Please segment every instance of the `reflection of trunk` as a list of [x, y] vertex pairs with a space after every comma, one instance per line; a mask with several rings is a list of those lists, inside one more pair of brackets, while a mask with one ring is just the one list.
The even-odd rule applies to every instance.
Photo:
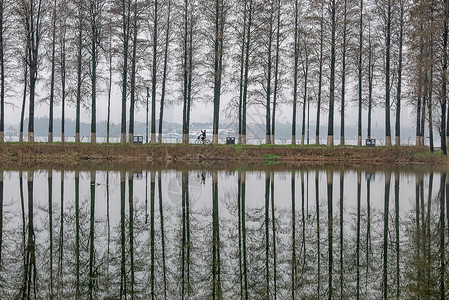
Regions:
[[95, 195], [96, 175], [96, 171], [91, 171], [90, 178], [91, 176], [90, 185], [90, 194], [91, 198], [90, 205], [90, 231], [89, 238], [90, 236], [89, 247], [89, 293], [90, 299], [94, 299], [94, 287], [96, 278], [96, 274], [94, 274], [95, 264], [94, 259], [95, 250], [94, 246], [95, 234]]
[[59, 284], [58, 288], [59, 292], [60, 295], [64, 295], [63, 290], [64, 292], [64, 280], [63, 276], [64, 276], [63, 268], [64, 244], [64, 171], [61, 171], [60, 192], [60, 222], [59, 243], [59, 247], [58, 268], [58, 272]]
[[106, 280], [107, 284], [109, 282], [110, 268], [110, 249], [111, 237], [110, 216], [110, 200], [109, 179], [109, 171], [107, 171], [106, 174], [106, 211], [107, 231], [107, 252], [106, 261], [107, 265], [106, 270]]
[[332, 171], [327, 171], [327, 183], [328, 217], [328, 257], [329, 255], [328, 262], [329, 271], [328, 278], [328, 298], [333, 300], [333, 176]]
[[305, 220], [305, 214], [306, 216], [305, 207], [305, 203], [304, 190], [305, 192], [304, 183], [304, 173], [302, 170], [300, 174], [301, 178], [301, 215], [302, 229], [302, 233], [301, 250], [303, 254], [303, 258], [301, 272], [303, 275], [306, 263], [306, 256], [305, 229], [305, 225], [306, 227]]
[[[395, 199], [395, 234], [396, 238], [395, 242], [396, 254], [396, 299], [400, 299], [400, 268], [399, 253], [400, 249], [399, 242], [399, 233], [400, 235], [399, 228], [399, 174], [397, 171], [395, 174], [395, 185], [394, 189]], [[398, 145], [400, 144], [395, 144]], [[431, 175], [432, 177], [432, 172]]]
[[[25, 211], [25, 207], [23, 189], [23, 175], [22, 171], [19, 171], [19, 180], [20, 196], [21, 202], [22, 224], [22, 241], [23, 253], [25, 253], [26, 247], [26, 226]], [[24, 262], [23, 260], [23, 264], [24, 269], [26, 265], [26, 258], [27, 257], [23, 256]], [[0, 216], [2, 217], [3, 215], [3, 199], [1, 198], [2, 200], [1, 207], [2, 211]], [[3, 172], [0, 172], [1, 179], [1, 183], [2, 185], [3, 183]], [[1, 244], [3, 240], [1, 236], [0, 241], [0, 245], [1, 245]], [[0, 197], [4, 197], [3, 196], [3, 193], [1, 193]], [[1, 192], [2, 190], [3, 192], [3, 185], [2, 186]], [[1, 255], [1, 251], [0, 252], [0, 257]], [[2, 234], [3, 230], [1, 230]], [[1, 246], [0, 247], [0, 251], [1, 250]], [[2, 261], [0, 258], [0, 262]], [[3, 229], [3, 224], [2, 227]], [[24, 272], [25, 274], [25, 269]]]
[[266, 172], [265, 175], [265, 229], [265, 261], [266, 283], [266, 299], [270, 299], [269, 277], [270, 273], [269, 272], [269, 197], [270, 189], [269, 191], [270, 185], [270, 177], [268, 172]]
[[361, 173], [359, 170], [357, 173], [357, 235], [356, 240], [357, 238], [356, 253], [356, 259], [357, 277], [356, 282], [357, 280], [357, 285], [356, 283], [357, 289], [356, 293], [357, 295], [357, 299], [360, 299], [360, 235], [361, 227], [360, 229], [361, 221]]
[[183, 172], [182, 175], [182, 225], [183, 229], [182, 236], [182, 299], [189, 298], [190, 294], [190, 231], [189, 208], [189, 187], [188, 172]]
[[368, 288], [368, 283], [369, 275], [370, 263], [371, 243], [371, 213], [370, 192], [371, 191], [370, 184], [370, 177], [371, 175], [369, 173], [367, 180], [367, 225], [366, 246], [366, 269], [365, 286], [367, 290]]
[[33, 182], [34, 172], [29, 170], [28, 175], [28, 236], [26, 252], [26, 258], [24, 278], [24, 287], [23, 292], [22, 299], [27, 299], [36, 298], [37, 294], [36, 279], [37, 272], [36, 267], [35, 244], [34, 223], [33, 224], [34, 215], [33, 206], [34, 202], [33, 197]]
[[151, 193], [150, 202], [150, 242], [151, 254], [150, 252], [151, 260], [150, 278], [151, 284], [151, 299], [155, 299], [155, 288], [154, 284], [155, 278], [155, 248], [154, 250], [155, 245], [154, 240], [155, 242], [155, 229], [154, 225], [155, 219], [155, 214], [154, 210], [155, 206], [155, 171], [151, 172], [151, 176], [150, 195]]
[[48, 204], [49, 226], [49, 282], [49, 298], [53, 300], [53, 220], [52, 209], [53, 211], [52, 202], [52, 170], [49, 170], [47, 176], [48, 174]]
[[241, 213], [242, 235], [243, 259], [243, 268], [244, 290], [244, 300], [248, 300], [248, 289], [247, 268], [247, 264], [246, 243], [246, 223], [245, 219], [246, 215], [245, 206], [246, 178], [246, 171], [244, 171], [242, 175], [241, 182]]
[[145, 182], [145, 224], [148, 224], [148, 216], [149, 218], [148, 211], [148, 177], [148, 171], [146, 171]]
[[[340, 213], [340, 221], [339, 219], [340, 226], [340, 299], [343, 299], [343, 281], [344, 276], [343, 269], [343, 251], [344, 231], [344, 227], [343, 229], [344, 221], [344, 215], [343, 211], [344, 205], [343, 206], [344, 188], [344, 171], [340, 171], [340, 208], [339, 206]], [[359, 201], [359, 194], [357, 194], [358, 198]], [[358, 262], [358, 254], [357, 256], [357, 262]], [[358, 282], [358, 276], [357, 278], [357, 284]], [[357, 269], [357, 275], [358, 273], [358, 268]], [[358, 188], [359, 186], [359, 181], [358, 183]], [[358, 244], [357, 242], [357, 246], [358, 248]], [[358, 267], [358, 263], [357, 263], [357, 267]], [[359, 231], [356, 232], [359, 233]]]
[[76, 287], [76, 299], [80, 299], [80, 221], [79, 208], [80, 210], [79, 199], [80, 190], [79, 185], [79, 172], [75, 170], [75, 226], [76, 230], [75, 247], [75, 253], [76, 259], [75, 257], [76, 263], [75, 261], [76, 267], [76, 279], [75, 283]]
[[158, 184], [159, 206], [160, 213], [161, 233], [161, 240], [162, 256], [163, 272], [164, 294], [164, 299], [166, 300], [167, 298], [167, 284], [166, 269], [166, 265], [165, 244], [165, 237], [164, 222], [163, 211], [162, 184], [162, 179], [161, 172], [159, 169], [158, 174]]
[[220, 250], [219, 225], [219, 218], [218, 195], [218, 176], [217, 171], [214, 171], [212, 175], [212, 187], [213, 195], [212, 214], [213, 230], [212, 253], [213, 257], [212, 268], [212, 287], [213, 299], [222, 299], [221, 282]]
[[[273, 271], [274, 299], [277, 299], [277, 286], [276, 282], [277, 276], [277, 264], [276, 243], [276, 237], [275, 216], [274, 195], [274, 172], [271, 172], [271, 199], [272, 225], [273, 245]], [[304, 213], [304, 208], [303, 211]]]
[[130, 286], [131, 292], [130, 296], [132, 300], [134, 297], [135, 273], [134, 272], [135, 269], [134, 264], [134, 209], [133, 186], [133, 173], [129, 171], [128, 176], [128, 190], [129, 196], [128, 194], [129, 208], [129, 242], [130, 270], [131, 279]]
[[[420, 180], [419, 175], [416, 175], [415, 182], [415, 206], [416, 214], [415, 212], [416, 230], [416, 256], [419, 261], [420, 255], [420, 221], [419, 217], [420, 213], [420, 204], [419, 206], [420, 200]], [[421, 278], [421, 268], [418, 267], [417, 274], [417, 278]], [[417, 289], [420, 290], [420, 280], [417, 280]]]
[[[430, 293], [430, 288], [431, 268], [430, 268], [432, 256], [431, 255], [431, 228], [430, 230], [431, 222], [431, 215], [430, 217], [431, 209], [432, 197], [433, 177], [433, 173], [429, 173], [429, 182], [427, 202], [427, 210], [425, 219], [425, 223], [423, 235], [423, 242], [424, 258], [426, 262], [426, 269], [425, 267], [426, 273], [425, 277], [426, 279], [426, 294], [429, 295]], [[424, 216], [424, 209], [423, 214]]]
[[388, 299], [388, 264], [387, 266], [388, 260], [388, 232], [389, 210], [389, 197], [390, 187], [391, 173], [385, 173], [385, 182], [384, 205], [384, 217], [383, 240], [383, 268], [382, 287], [383, 299]]
[[121, 267], [120, 272], [121, 276], [120, 283], [120, 299], [126, 298], [126, 293], [127, 289], [126, 282], [126, 253], [125, 248], [126, 244], [125, 237], [125, 207], [126, 193], [125, 195], [126, 189], [126, 175], [124, 171], [120, 171], [121, 201], [121, 216], [120, 220], [121, 240], [120, 239], [121, 247]]
[[291, 284], [292, 299], [295, 299], [296, 273], [296, 226], [295, 213], [296, 215], [295, 200], [295, 188], [296, 182], [295, 178], [296, 174], [293, 170], [291, 173], [291, 194], [292, 216], [292, 257]]
[[[243, 299], [243, 288], [242, 267], [242, 232], [241, 227], [242, 229], [241, 216], [241, 184], [241, 171], [239, 171], [238, 174], [238, 178], [237, 199], [237, 203], [238, 225], [238, 240], [239, 238], [238, 247], [239, 271], [240, 296], [240, 299]], [[239, 131], [240, 135], [241, 137], [241, 130]], [[246, 11], [245, 9], [245, 13], [246, 15]]]
[[446, 177], [446, 215], [448, 227], [448, 237], [449, 235], [449, 181], [447, 175], [447, 173], [445, 173]]
[[321, 268], [320, 237], [320, 215], [319, 211], [320, 207], [319, 200], [319, 175], [317, 171], [315, 171], [315, 185], [316, 205], [316, 209], [317, 231], [317, 282], [317, 299], [321, 298], [320, 297], [321, 287]]
[[[0, 171], [0, 269], [2, 266], [2, 253], [3, 235], [3, 192], [4, 188], [3, 177], [3, 171]], [[22, 206], [22, 212], [23, 210], [23, 204], [22, 185], [22, 179], [20, 175], [20, 190]], [[20, 174], [21, 176], [21, 171]]]
[[444, 217], [445, 211], [445, 191], [446, 173], [442, 173], [440, 181], [440, 210], [439, 231], [439, 235], [440, 241], [439, 248], [439, 258], [440, 268], [439, 273], [440, 279], [439, 277], [440, 285], [439, 289], [440, 295], [440, 299], [445, 299], [445, 274], [446, 270], [445, 261], [445, 231], [444, 233], [445, 227], [445, 215]]
[[[2, 266], [2, 253], [3, 235], [3, 171], [0, 171], [0, 269]], [[23, 204], [23, 199], [21, 196], [22, 202]]]

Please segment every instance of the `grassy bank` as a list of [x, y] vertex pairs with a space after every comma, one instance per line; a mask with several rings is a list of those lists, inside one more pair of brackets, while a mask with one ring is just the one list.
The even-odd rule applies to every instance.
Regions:
[[161, 164], [165, 165], [178, 164], [217, 164], [228, 165], [255, 164], [272, 165], [277, 164], [300, 165], [333, 165], [337, 164], [354, 165], [395, 165], [399, 166], [408, 165], [424, 165], [444, 167], [449, 166], [449, 159], [438, 153], [431, 153], [427, 147], [404, 146], [400, 147], [376, 147], [372, 148], [347, 146], [343, 147], [274, 145], [249, 146], [235, 145], [195, 145], [173, 144], [137, 145], [125, 144], [98, 144], [94, 145], [83, 143], [56, 143], [52, 144], [38, 143], [0, 143], [0, 161], [2, 165], [11, 167], [18, 166], [49, 165], [69, 167], [87, 163], [93, 164], [114, 163], [125, 164]]

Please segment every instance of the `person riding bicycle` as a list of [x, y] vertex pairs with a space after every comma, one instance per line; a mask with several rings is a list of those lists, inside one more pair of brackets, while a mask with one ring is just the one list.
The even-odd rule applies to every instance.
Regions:
[[201, 140], [203, 143], [206, 139], [206, 130], [204, 130], [206, 129], [202, 130], [200, 135], [201, 139]]

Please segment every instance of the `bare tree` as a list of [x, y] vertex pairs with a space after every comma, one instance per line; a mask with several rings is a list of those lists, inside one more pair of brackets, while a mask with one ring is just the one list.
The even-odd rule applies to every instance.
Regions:
[[34, 142], [34, 114], [35, 108], [36, 86], [38, 75], [38, 69], [41, 61], [39, 54], [44, 27], [44, 18], [46, 11], [46, 2], [42, 0], [21, 0], [16, 3], [16, 11], [21, 21], [24, 36], [25, 34], [28, 51], [27, 63], [29, 67], [30, 89], [29, 98], [30, 96], [29, 110], [28, 141]]

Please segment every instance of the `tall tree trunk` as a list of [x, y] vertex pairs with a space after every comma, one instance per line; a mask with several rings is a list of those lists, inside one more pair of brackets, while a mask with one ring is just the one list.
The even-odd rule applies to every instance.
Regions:
[[147, 87], [146, 90], [147, 91], [146, 96], [146, 125], [145, 129], [146, 143], [148, 143], [149, 125], [149, 87]]
[[137, 22], [138, 16], [138, 10], [137, 6], [138, 4], [136, 0], [133, 4], [133, 28], [132, 46], [131, 69], [131, 75], [130, 98], [130, 107], [129, 130], [129, 143], [133, 143], [134, 134], [135, 112], [136, 91], [137, 55], [137, 48], [138, 26]]
[[152, 107], [151, 130], [151, 143], [156, 143], [156, 83], [157, 83], [156, 79], [157, 73], [156, 74], [157, 68], [157, 44], [158, 36], [157, 38], [158, 30], [158, 0], [154, 0], [154, 19], [153, 30], [154, 28], [153, 35], [153, 54], [152, 77]]
[[[128, 196], [129, 218], [129, 249], [130, 267], [129, 265], [130, 271], [130, 298], [133, 299], [135, 294], [135, 263], [134, 257], [135, 253], [134, 248], [134, 187], [134, 182], [133, 173], [129, 171], [128, 176]], [[154, 217], [154, 206], [153, 208], [153, 219]], [[154, 179], [152, 183], [154, 187]], [[154, 196], [153, 197], [153, 204], [154, 202]]]
[[280, 53], [279, 55], [280, 49], [280, 38], [281, 16], [281, 2], [282, 1], [278, 0], [276, 6], [277, 14], [277, 18], [276, 41], [276, 49], [275, 60], [274, 89], [273, 100], [272, 119], [271, 126], [272, 124], [271, 133], [271, 142], [274, 146], [275, 142], [275, 134], [276, 110], [277, 102], [279, 87], [279, 65]]
[[23, 142], [23, 138], [24, 118], [25, 110], [27, 94], [28, 80], [28, 63], [27, 65], [28, 57], [28, 49], [25, 48], [25, 56], [23, 65], [24, 69], [24, 81], [23, 94], [21, 112], [20, 122], [19, 137], [19, 142]]
[[[430, 151], [434, 153], [434, 146], [433, 125], [433, 76], [433, 66], [434, 65], [430, 66], [430, 80], [429, 85], [430, 85], [428, 93], [428, 101], [427, 105], [428, 109], [428, 114], [429, 134], [429, 143]], [[431, 56], [432, 61], [433, 59], [433, 50], [430, 51], [432, 51]]]
[[400, 5], [399, 36], [399, 51], [398, 64], [398, 68], [397, 73], [398, 71], [397, 93], [396, 113], [395, 136], [395, 145], [400, 146], [400, 134], [401, 128], [400, 124], [401, 108], [401, 101], [402, 69], [403, 41], [403, 37], [404, 15], [404, 2], [403, 0], [398, 4]]
[[184, 5], [184, 24], [183, 47], [183, 64], [182, 68], [183, 72], [183, 128], [182, 143], [189, 143], [189, 129], [188, 122], [190, 111], [189, 112], [190, 104], [187, 102], [190, 100], [188, 96], [188, 80], [190, 71], [188, 64], [189, 50], [188, 46], [189, 38], [188, 30], [189, 26], [188, 19], [189, 5], [189, 1], [185, 0]]
[[[247, 2], [243, 0], [243, 23], [241, 44], [240, 63], [240, 71], [239, 86], [238, 119], [238, 138], [239, 144], [242, 144], [242, 119], [243, 99], [244, 71], [245, 49], [246, 36], [247, 24]], [[241, 294], [241, 298], [243, 298], [242, 296]]]
[[91, 96], [92, 100], [91, 113], [91, 143], [94, 144], [96, 143], [96, 89], [97, 73], [98, 57], [98, 53], [99, 33], [98, 35], [99, 28], [101, 9], [100, 4], [91, 1], [91, 16], [90, 16], [92, 40], [91, 41], [91, 56], [92, 62], [91, 77]]
[[299, 0], [295, 0], [295, 15], [294, 38], [294, 61], [293, 84], [293, 105], [292, 114], [293, 112], [292, 119], [292, 139], [291, 144], [296, 144], [296, 126], [297, 113], [298, 83], [298, 76], [299, 54], [299, 43], [298, 39], [299, 33], [298, 34], [299, 27], [298, 22], [299, 24]]
[[42, 8], [42, 0], [38, 0], [36, 5], [38, 7], [34, 7], [34, 2], [30, 3], [31, 5], [29, 13], [27, 17], [27, 26], [26, 24], [27, 31], [28, 53], [30, 73], [30, 97], [29, 112], [28, 135], [28, 141], [34, 142], [34, 107], [35, 101], [38, 65], [39, 61], [39, 50], [41, 34], [42, 24], [41, 18]]
[[66, 80], [67, 76], [66, 63], [67, 57], [66, 50], [66, 46], [67, 22], [65, 17], [61, 26], [62, 27], [60, 51], [60, 65], [61, 71], [60, 69], [61, 75], [60, 73], [61, 79], [61, 142], [65, 142], [65, 105], [67, 93], [66, 90]]
[[56, 47], [56, 18], [57, 4], [56, 0], [55, 0], [53, 5], [52, 26], [52, 33], [51, 48], [52, 46], [51, 55], [51, 64], [50, 85], [49, 108], [49, 117], [48, 138], [48, 142], [51, 143], [53, 142], [53, 128], [54, 100], [55, 78], [55, 68], [56, 62], [55, 58], [56, 52], [55, 45]]
[[131, 0], [122, 0], [121, 3], [122, 14], [123, 46], [123, 57], [122, 80], [122, 94], [121, 101], [122, 99], [121, 114], [121, 143], [126, 143], [126, 113], [127, 91], [127, 87], [128, 65], [128, 56], [130, 32], [130, 18], [131, 4]]
[[245, 66], [243, 88], [242, 112], [242, 133], [241, 144], [246, 144], [246, 131], [247, 127], [246, 120], [247, 103], [248, 93], [248, 87], [249, 79], [248, 81], [249, 73], [249, 68], [250, 62], [249, 64], [250, 53], [251, 31], [252, 22], [253, 6], [253, 0], [249, 0], [248, 23], [246, 36], [245, 55]]
[[321, 92], [322, 86], [323, 72], [324, 42], [324, 2], [322, 2], [321, 5], [320, 29], [320, 42], [319, 63], [319, 67], [318, 94], [317, 111], [316, 124], [316, 144], [319, 145], [320, 143], [320, 126], [321, 104]]
[[442, 60], [441, 81], [441, 127], [440, 131], [441, 147], [444, 155], [447, 155], [447, 136], [449, 135], [447, 132], [446, 114], [447, 106], [447, 85], [448, 53], [447, 54], [448, 47], [448, 42], [449, 28], [448, 24], [449, 14], [449, 0], [443, 0], [444, 14], [443, 23], [442, 48], [443, 56]]
[[108, 94], [107, 107], [107, 114], [106, 135], [106, 143], [110, 143], [110, 125], [111, 107], [112, 85], [113, 68], [112, 61], [113, 56], [112, 51], [112, 35], [113, 37], [112, 31], [111, 33], [112, 28], [108, 28], [108, 51], [107, 55], [108, 61], [108, 85], [107, 90]]
[[77, 79], [76, 102], [76, 109], [75, 142], [79, 143], [81, 141], [80, 136], [80, 116], [82, 92], [81, 90], [82, 86], [82, 75], [83, 69], [82, 71], [83, 49], [83, 29], [84, 25], [83, 20], [84, 19], [83, 12], [84, 7], [83, 6], [83, 2], [79, 1], [77, 9], [78, 28], [77, 45]]
[[266, 96], [266, 139], [265, 144], [271, 144], [271, 132], [270, 119], [271, 95], [272, 65], [272, 56], [273, 30], [273, 2], [271, 2], [270, 7], [270, 12], [268, 37], [267, 62], [268, 62], [267, 66]]
[[308, 55], [309, 55], [307, 47], [309, 47], [308, 46], [305, 41], [304, 50], [305, 54], [304, 71], [304, 92], [303, 101], [302, 120], [302, 124], [301, 141], [301, 145], [304, 145], [305, 134], [305, 130], [306, 108], [306, 102], [308, 99], [308, 95], [307, 91], [308, 87], [308, 83], [309, 63], [309, 59]]
[[[347, 43], [346, 38], [347, 40], [347, 1], [345, 0], [344, 3], [344, 12], [343, 29], [343, 33], [342, 56], [342, 80], [341, 101], [340, 122], [341, 126], [340, 131], [340, 145], [344, 145], [345, 143], [345, 124], [344, 120], [345, 106], [345, 101], [346, 67], [346, 51]], [[360, 70], [361, 66], [359, 66]]]
[[213, 136], [212, 143], [217, 145], [218, 141], [219, 122], [220, 110], [221, 87], [223, 68], [223, 40], [225, 21], [225, 17], [224, 4], [223, 0], [215, 0], [215, 21], [214, 62], [214, 92], [213, 127]]
[[4, 142], [4, 119], [5, 113], [4, 115], [5, 101], [5, 62], [4, 54], [5, 42], [4, 43], [5, 28], [4, 13], [5, 5], [4, 1], [1, 1], [0, 4], [0, 142]]
[[165, 45], [164, 56], [163, 77], [162, 80], [162, 89], [160, 105], [159, 125], [159, 129], [158, 142], [162, 144], [163, 121], [163, 117], [165, 97], [167, 77], [168, 61], [169, 48], [170, 38], [170, 29], [171, 21], [170, 23], [171, 11], [171, 0], [169, 0], [168, 3], [167, 19], [166, 26], [167, 26], [166, 33]]
[[390, 117], [390, 47], [391, 33], [392, 11], [391, 13], [392, 7], [391, 0], [388, 0], [387, 8], [387, 12], [386, 37], [386, 43], [385, 74], [386, 78], [385, 89], [385, 146], [391, 146], [391, 140]]
[[[358, 67], [358, 136], [357, 145], [362, 147], [362, 66], [363, 60], [362, 62], [363, 40], [363, 0], [360, 0], [360, 17], [359, 32]], [[369, 53], [369, 60], [371, 60], [371, 53]], [[369, 41], [370, 45], [371, 47], [371, 41]], [[369, 68], [372, 66], [370, 64]], [[343, 121], [343, 116], [342, 119]]]
[[329, 108], [328, 127], [328, 131], [327, 146], [330, 147], [334, 145], [334, 113], [335, 91], [335, 64], [336, 56], [335, 52], [336, 36], [336, 1], [332, 0], [330, 5], [331, 5], [330, 9], [331, 15], [331, 41], [330, 76], [330, 87]]
[[368, 44], [369, 42], [368, 49], [369, 47], [368, 54], [368, 119], [367, 138], [370, 139], [372, 138], [371, 133], [372, 114], [373, 100], [373, 92], [374, 70], [374, 47], [372, 39], [371, 28], [371, 22], [369, 22], [368, 27], [369, 31], [368, 36]]

